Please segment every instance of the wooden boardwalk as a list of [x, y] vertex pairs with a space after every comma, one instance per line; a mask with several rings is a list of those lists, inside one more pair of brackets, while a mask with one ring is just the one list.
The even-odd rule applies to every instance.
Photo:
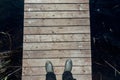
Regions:
[[45, 80], [45, 73], [46, 75], [45, 68], [45, 62], [48, 60], [52, 61], [53, 65], [54, 65], [55, 73], [57, 77], [57, 80], [61, 80], [65, 62], [68, 58], [71, 58], [73, 62], [73, 68], [72, 72], [74, 77], [78, 80], [92, 80], [91, 77], [91, 60], [90, 33], [90, 29], [89, 10], [89, 0], [25, 0], [24, 27], [24, 41], [23, 60], [23, 65], [22, 80]]

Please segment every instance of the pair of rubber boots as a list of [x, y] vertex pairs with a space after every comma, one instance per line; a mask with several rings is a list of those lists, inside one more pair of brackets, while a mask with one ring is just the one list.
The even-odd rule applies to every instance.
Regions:
[[[73, 60], [70, 59], [66, 60], [64, 71], [65, 72], [66, 71], [70, 71], [71, 73], [72, 67], [72, 61]], [[54, 71], [53, 66], [51, 61], [47, 61], [45, 67], [46, 68], [46, 72], [53, 72], [54, 74]]]

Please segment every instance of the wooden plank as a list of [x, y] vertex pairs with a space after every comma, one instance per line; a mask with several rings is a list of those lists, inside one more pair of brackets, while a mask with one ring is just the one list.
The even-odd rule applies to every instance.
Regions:
[[24, 27], [24, 34], [66, 34], [77, 33], [75, 34], [82, 33], [90, 33], [90, 27], [86, 26], [74, 26], [68, 27], [64, 27], [60, 26], [62, 27]]
[[25, 0], [25, 3], [89, 3], [89, 0]]
[[[46, 80], [46, 76], [45, 75], [41, 76], [40, 75], [38, 76], [22, 76], [22, 80]], [[73, 73], [73, 77], [77, 80], [92, 80], [92, 76], [90, 75], [74, 75]], [[62, 76], [60, 75], [56, 75], [57, 80], [62, 80]]]
[[89, 19], [25, 19], [24, 22], [24, 26], [57, 26], [60, 25], [58, 26], [62, 25], [60, 26], [71, 25], [90, 25], [90, 23]]
[[[23, 69], [23, 74], [21, 75], [45, 75], [46, 73], [45, 67], [23, 67], [22, 71]], [[91, 74], [91, 66], [83, 66], [81, 67], [74, 67], [72, 68], [72, 72], [75, 76], [75, 74], [80, 74], [78, 75], [83, 74], [81, 75], [87, 74]], [[63, 73], [64, 69], [64, 67], [54, 67], [54, 71], [56, 74], [60, 74], [61, 75]], [[42, 73], [41, 74], [41, 72], [42, 72]]]
[[53, 64], [55, 69], [55, 73], [57, 74], [57, 80], [62, 80], [62, 74], [64, 70], [65, 61], [70, 58], [72, 59], [73, 63], [73, 68], [72, 72], [74, 77], [78, 80], [92, 80], [91, 75], [91, 55], [90, 38], [90, 34], [89, 5], [89, 0], [25, 0], [25, 8], [24, 19], [25, 17], [24, 24], [24, 34], [23, 61], [23, 65], [22, 80], [45, 80], [45, 76], [46, 72], [45, 69], [45, 65], [46, 61], [50, 60]]
[[76, 11], [85, 10], [89, 10], [89, 4], [25, 4], [25, 9], [24, 7], [25, 11], [32, 11], [32, 12], [36, 11], [34, 12], [39, 11], [70, 11], [68, 10], [72, 11], [71, 10], [75, 11], [76, 9]]
[[[54, 65], [55, 66], [60, 66], [58, 67], [63, 66], [65, 65], [65, 61], [69, 58], [59, 58], [61, 59], [57, 58], [55, 59], [23, 59], [23, 67], [30, 67], [35, 66], [33, 67], [38, 66], [45, 66], [46, 61], [48, 61], [48, 60], [52, 62]], [[78, 66], [91, 65], [91, 58], [71, 58], [73, 62], [73, 66]]]
[[63, 35], [24, 35], [24, 42], [57, 42], [70, 41], [90, 41], [90, 34], [65, 34]]
[[71, 49], [90, 49], [90, 42], [61, 42], [59, 43], [24, 43], [24, 50], [49, 50], [56, 49], [54, 50], [58, 49], [59, 50], [66, 49], [70, 50]]
[[70, 12], [25, 12], [24, 15], [25, 15], [24, 18], [39, 18], [37, 19], [42, 18], [89, 18], [89, 11], [74, 11]]
[[23, 51], [24, 55], [23, 53], [23, 58], [29, 59], [27, 58], [34, 59], [38, 59], [51, 58], [64, 58], [62, 57], [67, 58], [72, 58], [81, 57], [79, 58], [84, 57], [91, 57], [91, 50], [52, 50], [48, 51]]

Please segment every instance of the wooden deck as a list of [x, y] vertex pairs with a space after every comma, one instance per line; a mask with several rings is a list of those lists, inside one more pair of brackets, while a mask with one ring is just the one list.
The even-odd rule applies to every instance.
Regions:
[[89, 10], [89, 0], [25, 0], [24, 27], [24, 41], [23, 60], [23, 65], [22, 80], [45, 80], [45, 73], [46, 75], [45, 68], [45, 62], [48, 60], [52, 61], [53, 65], [54, 65], [55, 73], [57, 76], [57, 80], [61, 80], [65, 62], [68, 58], [71, 58], [73, 62], [73, 68], [72, 72], [74, 77], [78, 80], [92, 80], [91, 77], [91, 60], [90, 33], [90, 29]]

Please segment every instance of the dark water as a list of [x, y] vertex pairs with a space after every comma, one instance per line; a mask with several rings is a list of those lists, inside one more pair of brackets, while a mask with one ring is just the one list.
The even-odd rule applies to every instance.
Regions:
[[[24, 1], [22, 0], [0, 0], [0, 55], [4, 56], [8, 56], [10, 57], [6, 58], [1, 57], [3, 58], [0, 57], [0, 62], [2, 63], [6, 63], [4, 67], [0, 68], [0, 80], [4, 78], [5, 76], [9, 76], [8, 79], [9, 80], [21, 80], [21, 73], [22, 59], [22, 55], [23, 39], [23, 21], [24, 5]], [[8, 64], [5, 62], [9, 61], [9, 63]], [[2, 70], [3, 68], [3, 72]], [[5, 72], [4, 70], [5, 68]]]
[[90, 7], [91, 25], [91, 32], [92, 50], [92, 61], [93, 67], [92, 65], [93, 76], [93, 80], [120, 80], [120, 0], [91, 0], [90, 3]]

